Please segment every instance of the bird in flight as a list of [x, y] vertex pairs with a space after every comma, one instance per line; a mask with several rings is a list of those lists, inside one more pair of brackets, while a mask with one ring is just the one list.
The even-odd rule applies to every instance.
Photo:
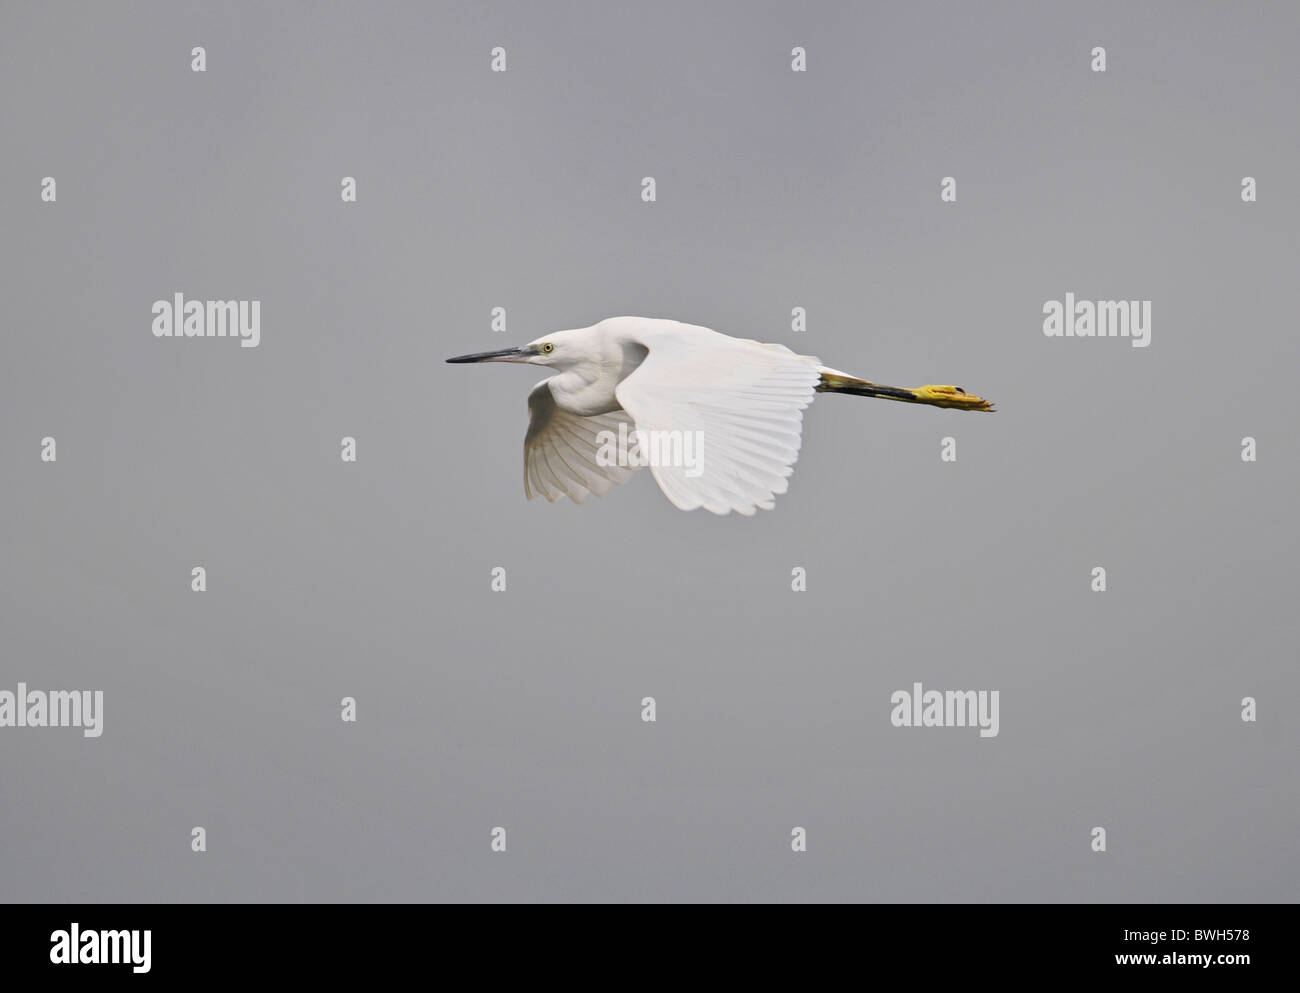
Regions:
[[553, 502], [564, 495], [581, 504], [591, 493], [602, 496], [641, 466], [648, 466], [665, 496], [679, 509], [751, 515], [758, 509], [772, 509], [776, 495], [785, 493], [800, 448], [803, 410], [819, 392], [850, 394], [960, 410], [992, 411], [992, 404], [955, 386], [887, 387], [853, 377], [781, 345], [736, 338], [706, 328], [663, 319], [616, 317], [586, 328], [554, 332], [523, 346], [448, 358], [449, 363], [509, 362], [543, 366], [557, 370], [528, 394], [530, 420], [524, 443], [524, 480], [527, 499], [540, 495]]

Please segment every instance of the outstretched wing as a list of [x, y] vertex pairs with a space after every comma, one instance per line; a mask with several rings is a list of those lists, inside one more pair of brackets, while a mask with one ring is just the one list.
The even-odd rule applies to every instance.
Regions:
[[[775, 495], [785, 493], [800, 448], [803, 410], [812, 400], [820, 377], [818, 361], [780, 346], [733, 338], [693, 326], [678, 325], [679, 330], [648, 333], [639, 342], [648, 350], [644, 361], [616, 387], [616, 397], [638, 428], [643, 462], [648, 459], [656, 481], [669, 500], [684, 511], [701, 507], [720, 515], [733, 510], [745, 515], [773, 507]], [[692, 451], [699, 457], [694, 465], [663, 455]]]
[[602, 458], [602, 432], [611, 431], [617, 439], [620, 424], [626, 424], [629, 454], [634, 455], [632, 422], [624, 410], [620, 410], [591, 417], [583, 417], [566, 412], [557, 406], [547, 381], [543, 381], [532, 390], [528, 399], [530, 421], [525, 440], [525, 491], [528, 499], [541, 495], [553, 502], [565, 494], [577, 503], [583, 503], [591, 492], [603, 497], [614, 484], [626, 482], [636, 466], [631, 456], [626, 460], [630, 465], [620, 465], [617, 458]]

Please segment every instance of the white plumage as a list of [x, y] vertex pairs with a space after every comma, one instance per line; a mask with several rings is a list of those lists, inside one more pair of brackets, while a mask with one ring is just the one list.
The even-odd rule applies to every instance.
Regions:
[[[530, 421], [525, 440], [525, 493], [530, 498], [540, 495], [553, 502], [564, 494], [580, 504], [592, 493], [603, 497], [615, 483], [625, 482], [640, 464], [647, 464], [664, 494], [679, 509], [751, 515], [758, 509], [772, 509], [775, 496], [785, 492], [800, 448], [803, 410], [819, 391], [843, 392], [966, 409], [991, 409], [988, 404], [953, 387], [924, 387], [914, 390], [878, 386], [822, 366], [817, 358], [796, 354], [785, 346], [735, 338], [701, 327], [668, 320], [618, 316], [587, 328], [557, 332], [520, 347], [457, 357], [449, 363], [505, 361], [547, 366], [559, 372], [535, 386], [528, 398]], [[630, 439], [622, 450], [614, 439]]]

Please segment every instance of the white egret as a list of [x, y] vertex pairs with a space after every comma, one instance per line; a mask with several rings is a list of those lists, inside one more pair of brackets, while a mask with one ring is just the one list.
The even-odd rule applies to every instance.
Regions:
[[[785, 493], [801, 442], [802, 412], [818, 392], [834, 392], [963, 410], [992, 411], [991, 403], [954, 386], [884, 387], [820, 365], [820, 359], [795, 353], [783, 345], [734, 338], [709, 329], [668, 320], [618, 316], [586, 328], [556, 332], [519, 347], [448, 358], [449, 363], [512, 362], [555, 368], [559, 373], [539, 383], [529, 394], [530, 423], [525, 438], [525, 491], [528, 499], [541, 495], [553, 502], [564, 494], [581, 504], [591, 492], [601, 497], [641, 465], [648, 465], [665, 496], [680, 509], [751, 515], [759, 508], [772, 509], [775, 495]], [[624, 449], [616, 447], [620, 439], [632, 439]]]

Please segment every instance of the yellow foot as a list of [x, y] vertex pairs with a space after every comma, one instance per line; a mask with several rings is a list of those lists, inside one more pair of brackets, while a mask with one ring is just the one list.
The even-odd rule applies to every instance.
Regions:
[[918, 402], [946, 408], [982, 411], [991, 411], [995, 409], [992, 403], [976, 395], [966, 393], [962, 388], [948, 385], [926, 385], [914, 390]]

